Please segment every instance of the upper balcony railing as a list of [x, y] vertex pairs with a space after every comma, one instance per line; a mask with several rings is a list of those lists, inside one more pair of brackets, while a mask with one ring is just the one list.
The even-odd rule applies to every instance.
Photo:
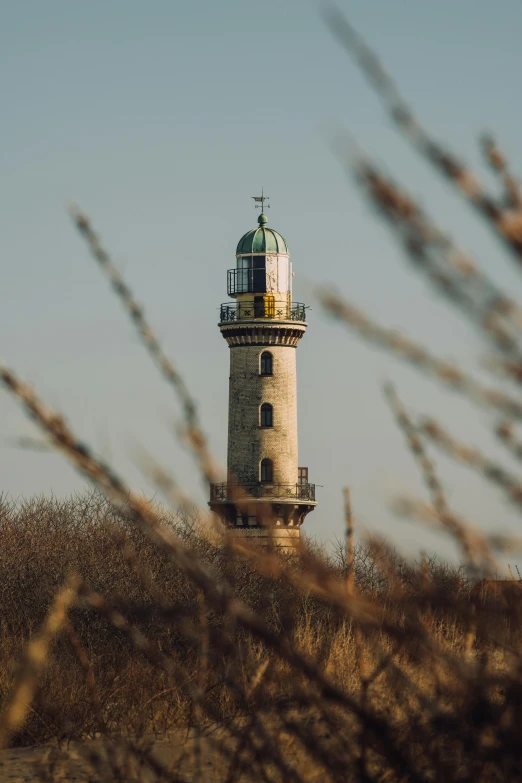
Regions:
[[225, 303], [220, 305], [220, 322], [229, 322], [259, 319], [265, 319], [289, 321], [300, 321], [304, 322], [306, 319], [306, 306], [302, 303], [294, 302], [290, 303], [278, 302], [271, 295], [266, 295], [263, 297], [258, 297], [253, 301], [240, 301], [233, 303]]
[[261, 498], [279, 500], [286, 500], [288, 499], [315, 502], [315, 485], [308, 483], [285, 484], [268, 482], [257, 482], [241, 484], [223, 483], [211, 484], [210, 489], [210, 493], [211, 501], [228, 501], [232, 502], [250, 497], [256, 499]]

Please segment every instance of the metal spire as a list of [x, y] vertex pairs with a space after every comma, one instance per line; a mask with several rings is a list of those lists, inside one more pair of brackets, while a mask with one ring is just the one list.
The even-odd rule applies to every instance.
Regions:
[[[264, 194], [264, 188], [262, 188], [262, 194], [261, 196], [257, 196], [251, 197], [254, 201], [259, 203], [255, 203], [255, 208], [261, 208], [262, 212], [264, 212], [265, 202], [269, 200], [269, 197], [265, 197]], [[266, 204], [266, 208], [270, 208], [270, 204]]]

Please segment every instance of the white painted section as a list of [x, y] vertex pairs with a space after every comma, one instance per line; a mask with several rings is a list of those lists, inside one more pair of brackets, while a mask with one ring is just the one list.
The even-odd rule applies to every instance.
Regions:
[[291, 293], [291, 285], [290, 262], [288, 256], [266, 256], [266, 289], [268, 293]]

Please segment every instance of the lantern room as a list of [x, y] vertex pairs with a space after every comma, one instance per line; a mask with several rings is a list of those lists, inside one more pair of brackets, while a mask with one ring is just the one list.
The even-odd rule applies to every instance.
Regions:
[[234, 298], [246, 294], [281, 294], [286, 298], [291, 299], [291, 266], [288, 247], [284, 238], [276, 231], [267, 227], [267, 217], [263, 212], [258, 219], [258, 227], [246, 233], [239, 241], [236, 251], [236, 268], [228, 271], [228, 294]]

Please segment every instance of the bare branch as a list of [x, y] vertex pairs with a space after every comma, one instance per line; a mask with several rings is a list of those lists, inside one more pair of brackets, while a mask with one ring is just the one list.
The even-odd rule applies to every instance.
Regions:
[[155, 333], [147, 321], [143, 308], [137, 302], [130, 288], [126, 283], [107, 252], [103, 247], [87, 218], [77, 207], [73, 206], [70, 211], [73, 221], [86, 242], [90, 251], [108, 278], [113, 289], [119, 298], [134, 324], [143, 342], [161, 373], [176, 394], [182, 406], [186, 425], [186, 435], [206, 481], [210, 483], [217, 480], [217, 473], [207, 445], [206, 438], [200, 427], [196, 405], [181, 374], [164, 352]]
[[354, 58], [364, 74], [379, 96], [390, 117], [404, 135], [421, 155], [440, 173], [453, 184], [494, 230], [496, 234], [515, 256], [518, 262], [522, 264], [522, 209], [515, 194], [514, 200], [516, 205], [507, 207], [502, 199], [498, 200], [486, 191], [474, 172], [457, 157], [436, 140], [432, 136], [417, 120], [412, 110], [399, 91], [391, 76], [387, 73], [376, 55], [337, 7], [330, 7], [326, 14], [326, 20], [333, 34], [341, 44]]
[[409, 338], [394, 331], [386, 329], [373, 321], [361, 311], [341, 298], [332, 291], [324, 288], [317, 291], [318, 298], [326, 312], [352, 328], [362, 337], [375, 345], [403, 358], [418, 369], [439, 380], [448, 387], [468, 397], [479, 405], [499, 411], [504, 415], [517, 419], [522, 419], [522, 403], [501, 391], [484, 387], [452, 363], [439, 359]]
[[461, 463], [471, 466], [487, 479], [503, 489], [513, 503], [522, 508], [522, 481], [519, 477], [512, 474], [502, 466], [485, 456], [477, 449], [460, 443], [455, 439], [437, 422], [433, 418], [425, 417], [419, 421], [419, 428], [422, 432], [426, 436], [444, 452]]

